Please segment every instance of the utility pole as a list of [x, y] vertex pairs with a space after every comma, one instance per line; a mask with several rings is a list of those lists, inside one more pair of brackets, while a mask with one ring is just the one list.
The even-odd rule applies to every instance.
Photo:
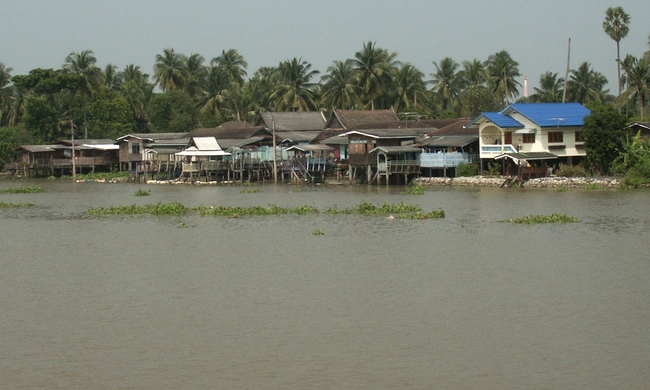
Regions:
[[275, 127], [275, 123], [273, 114], [271, 114], [272, 122], [272, 130], [273, 150], [273, 166], [274, 184], [277, 184], [277, 168], [276, 147], [276, 142]]
[[565, 103], [566, 100], [567, 86], [569, 72], [570, 60], [570, 46], [571, 40], [569, 37], [568, 42], [568, 54], [566, 71], [565, 75], [564, 86], [562, 103]]
[[76, 171], [75, 154], [75, 150], [74, 131], [74, 127], [72, 119], [70, 120], [71, 124], [71, 128], [72, 148], [72, 168], [73, 182], [76, 182]]

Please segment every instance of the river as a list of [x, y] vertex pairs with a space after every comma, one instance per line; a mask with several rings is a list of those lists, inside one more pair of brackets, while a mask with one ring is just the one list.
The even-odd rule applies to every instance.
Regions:
[[[0, 209], [0, 388], [96, 389], [101, 388], [256, 388], [445, 389], [563, 388], [578, 389], [641, 389], [650, 384], [650, 193], [646, 190], [570, 190], [474, 188], [428, 188], [423, 196], [402, 195], [403, 187], [351, 186], [167, 186], [36, 180], [29, 182], [0, 181], [0, 189], [32, 184], [46, 187], [46, 193], [0, 195], [0, 202], [36, 204], [31, 208]], [[362, 202], [419, 204], [426, 211], [443, 208], [446, 219], [417, 221], [358, 215], [282, 215], [233, 218], [198, 216], [86, 216], [88, 208], [173, 201], [189, 206], [208, 205], [240, 206], [255, 205], [350, 207]], [[562, 212], [580, 219], [578, 223], [519, 225], [499, 221], [531, 214], [547, 214]], [[137, 189], [151, 189], [151, 196], [133, 197]]]

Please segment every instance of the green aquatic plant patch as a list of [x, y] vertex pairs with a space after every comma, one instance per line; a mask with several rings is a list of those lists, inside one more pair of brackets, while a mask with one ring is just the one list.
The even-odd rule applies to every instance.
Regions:
[[31, 203], [12, 203], [0, 202], [0, 208], [14, 208], [31, 207], [35, 205]]
[[177, 202], [167, 203], [159, 203], [155, 204], [150, 204], [142, 206], [133, 205], [112, 207], [105, 208], [101, 207], [96, 208], [92, 208], [87, 211], [87, 214], [92, 215], [132, 215], [141, 214], [164, 215], [176, 215], [185, 214], [187, 210], [185, 206]]
[[416, 185], [408, 186], [406, 190], [401, 193], [404, 195], [423, 195], [425, 190], [424, 186], [417, 184]]
[[246, 190], [242, 190], [238, 192], [244, 194], [256, 193], [260, 193], [262, 191], [259, 189], [248, 189]]
[[223, 216], [232, 217], [249, 216], [266, 215], [297, 214], [299, 215], [319, 213], [317, 208], [313, 206], [300, 206], [295, 208], [285, 207], [280, 207], [276, 205], [269, 205], [268, 207], [260, 206], [238, 207], [210, 206], [202, 206], [194, 208], [196, 210], [202, 215]]
[[135, 192], [134, 196], [150, 196], [151, 194], [151, 190], [145, 190], [139, 189]]
[[563, 223], [578, 222], [577, 218], [566, 215], [568, 214], [558, 213], [554, 213], [550, 215], [529, 215], [524, 217], [504, 220], [500, 222], [508, 222], [522, 224], [526, 224], [551, 223]]
[[4, 193], [11, 194], [15, 194], [36, 193], [40, 193], [45, 192], [45, 188], [38, 186], [31, 186], [27, 187], [21, 187], [9, 188], [0, 190], [0, 194]]
[[423, 213], [419, 211], [412, 214], [400, 215], [399, 214], [398, 218], [405, 219], [417, 220], [424, 219], [438, 219], [445, 218], [445, 214], [444, 210], [439, 209], [441, 210], [434, 210], [428, 213]]

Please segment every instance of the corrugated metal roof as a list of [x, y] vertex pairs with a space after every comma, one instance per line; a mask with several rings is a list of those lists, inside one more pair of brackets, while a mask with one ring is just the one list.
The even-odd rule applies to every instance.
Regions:
[[418, 136], [423, 134], [422, 129], [416, 129], [410, 128], [408, 129], [375, 129], [353, 130], [339, 135], [339, 137], [347, 136], [351, 134], [357, 134], [367, 136], [374, 138], [414, 138]]
[[464, 136], [436, 136], [435, 134], [428, 138], [419, 139], [415, 142], [419, 145], [423, 145], [437, 147], [463, 147], [477, 141], [479, 137], [474, 135]]
[[276, 137], [284, 141], [288, 140], [292, 142], [310, 142], [320, 134], [320, 131], [276, 131]]
[[351, 129], [363, 124], [368, 123], [393, 122], [398, 121], [398, 118], [393, 109], [389, 109], [385, 110], [334, 110], [330, 118], [327, 123], [327, 127], [330, 128], [338, 127], [339, 123], [344, 129]]
[[310, 151], [329, 151], [334, 149], [326, 145], [320, 144], [303, 144], [301, 145], [295, 145], [290, 147], [285, 150], [289, 151], [291, 150]]
[[583, 126], [584, 122], [584, 117], [590, 115], [590, 110], [579, 103], [515, 103], [507, 107], [500, 113], [503, 115], [509, 115], [516, 112], [522, 115], [540, 127], [568, 127]]
[[222, 150], [217, 140], [213, 137], [192, 137], [192, 141], [196, 147], [200, 151], [218, 151]]
[[324, 129], [326, 121], [324, 114], [320, 111], [300, 111], [296, 112], [261, 112], [256, 124], [262, 126], [268, 130], [273, 130], [274, 126], [276, 131], [320, 131]]
[[422, 151], [421, 149], [413, 146], [379, 146], [371, 150], [369, 153], [373, 153], [375, 152], [382, 151], [387, 154], [410, 153], [417, 153]]

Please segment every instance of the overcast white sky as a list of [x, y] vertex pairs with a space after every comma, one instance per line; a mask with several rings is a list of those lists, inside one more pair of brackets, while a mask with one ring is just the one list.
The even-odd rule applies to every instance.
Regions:
[[567, 58], [567, 40], [571, 37], [571, 69], [586, 61], [608, 78], [610, 91], [616, 90], [615, 43], [601, 29], [606, 8], [621, 5], [631, 16], [630, 33], [621, 43], [621, 58], [629, 53], [638, 56], [650, 49], [647, 44], [650, 33], [650, 0], [607, 1], [603, 0], [505, 0], [480, 1], [460, 0], [451, 1], [433, 0], [246, 0], [230, 1], [208, 0], [0, 0], [0, 62], [13, 69], [12, 75], [25, 74], [35, 68], [61, 68], [68, 53], [92, 49], [102, 69], [109, 62], [121, 69], [128, 64], [138, 64], [144, 72], [152, 74], [156, 55], [168, 47], [187, 55], [199, 52], [206, 60], [206, 65], [224, 49], [236, 48], [249, 64], [249, 77], [261, 66], [277, 66], [279, 62], [295, 57], [308, 61], [323, 74], [333, 61], [352, 58], [365, 42], [372, 41], [379, 47], [398, 53], [398, 60], [412, 63], [428, 76], [435, 70], [432, 62], [450, 57], [459, 62], [476, 58], [482, 61], [495, 52], [506, 49], [519, 64], [520, 73], [528, 75], [532, 90], [544, 71], [553, 71], [564, 77]]

